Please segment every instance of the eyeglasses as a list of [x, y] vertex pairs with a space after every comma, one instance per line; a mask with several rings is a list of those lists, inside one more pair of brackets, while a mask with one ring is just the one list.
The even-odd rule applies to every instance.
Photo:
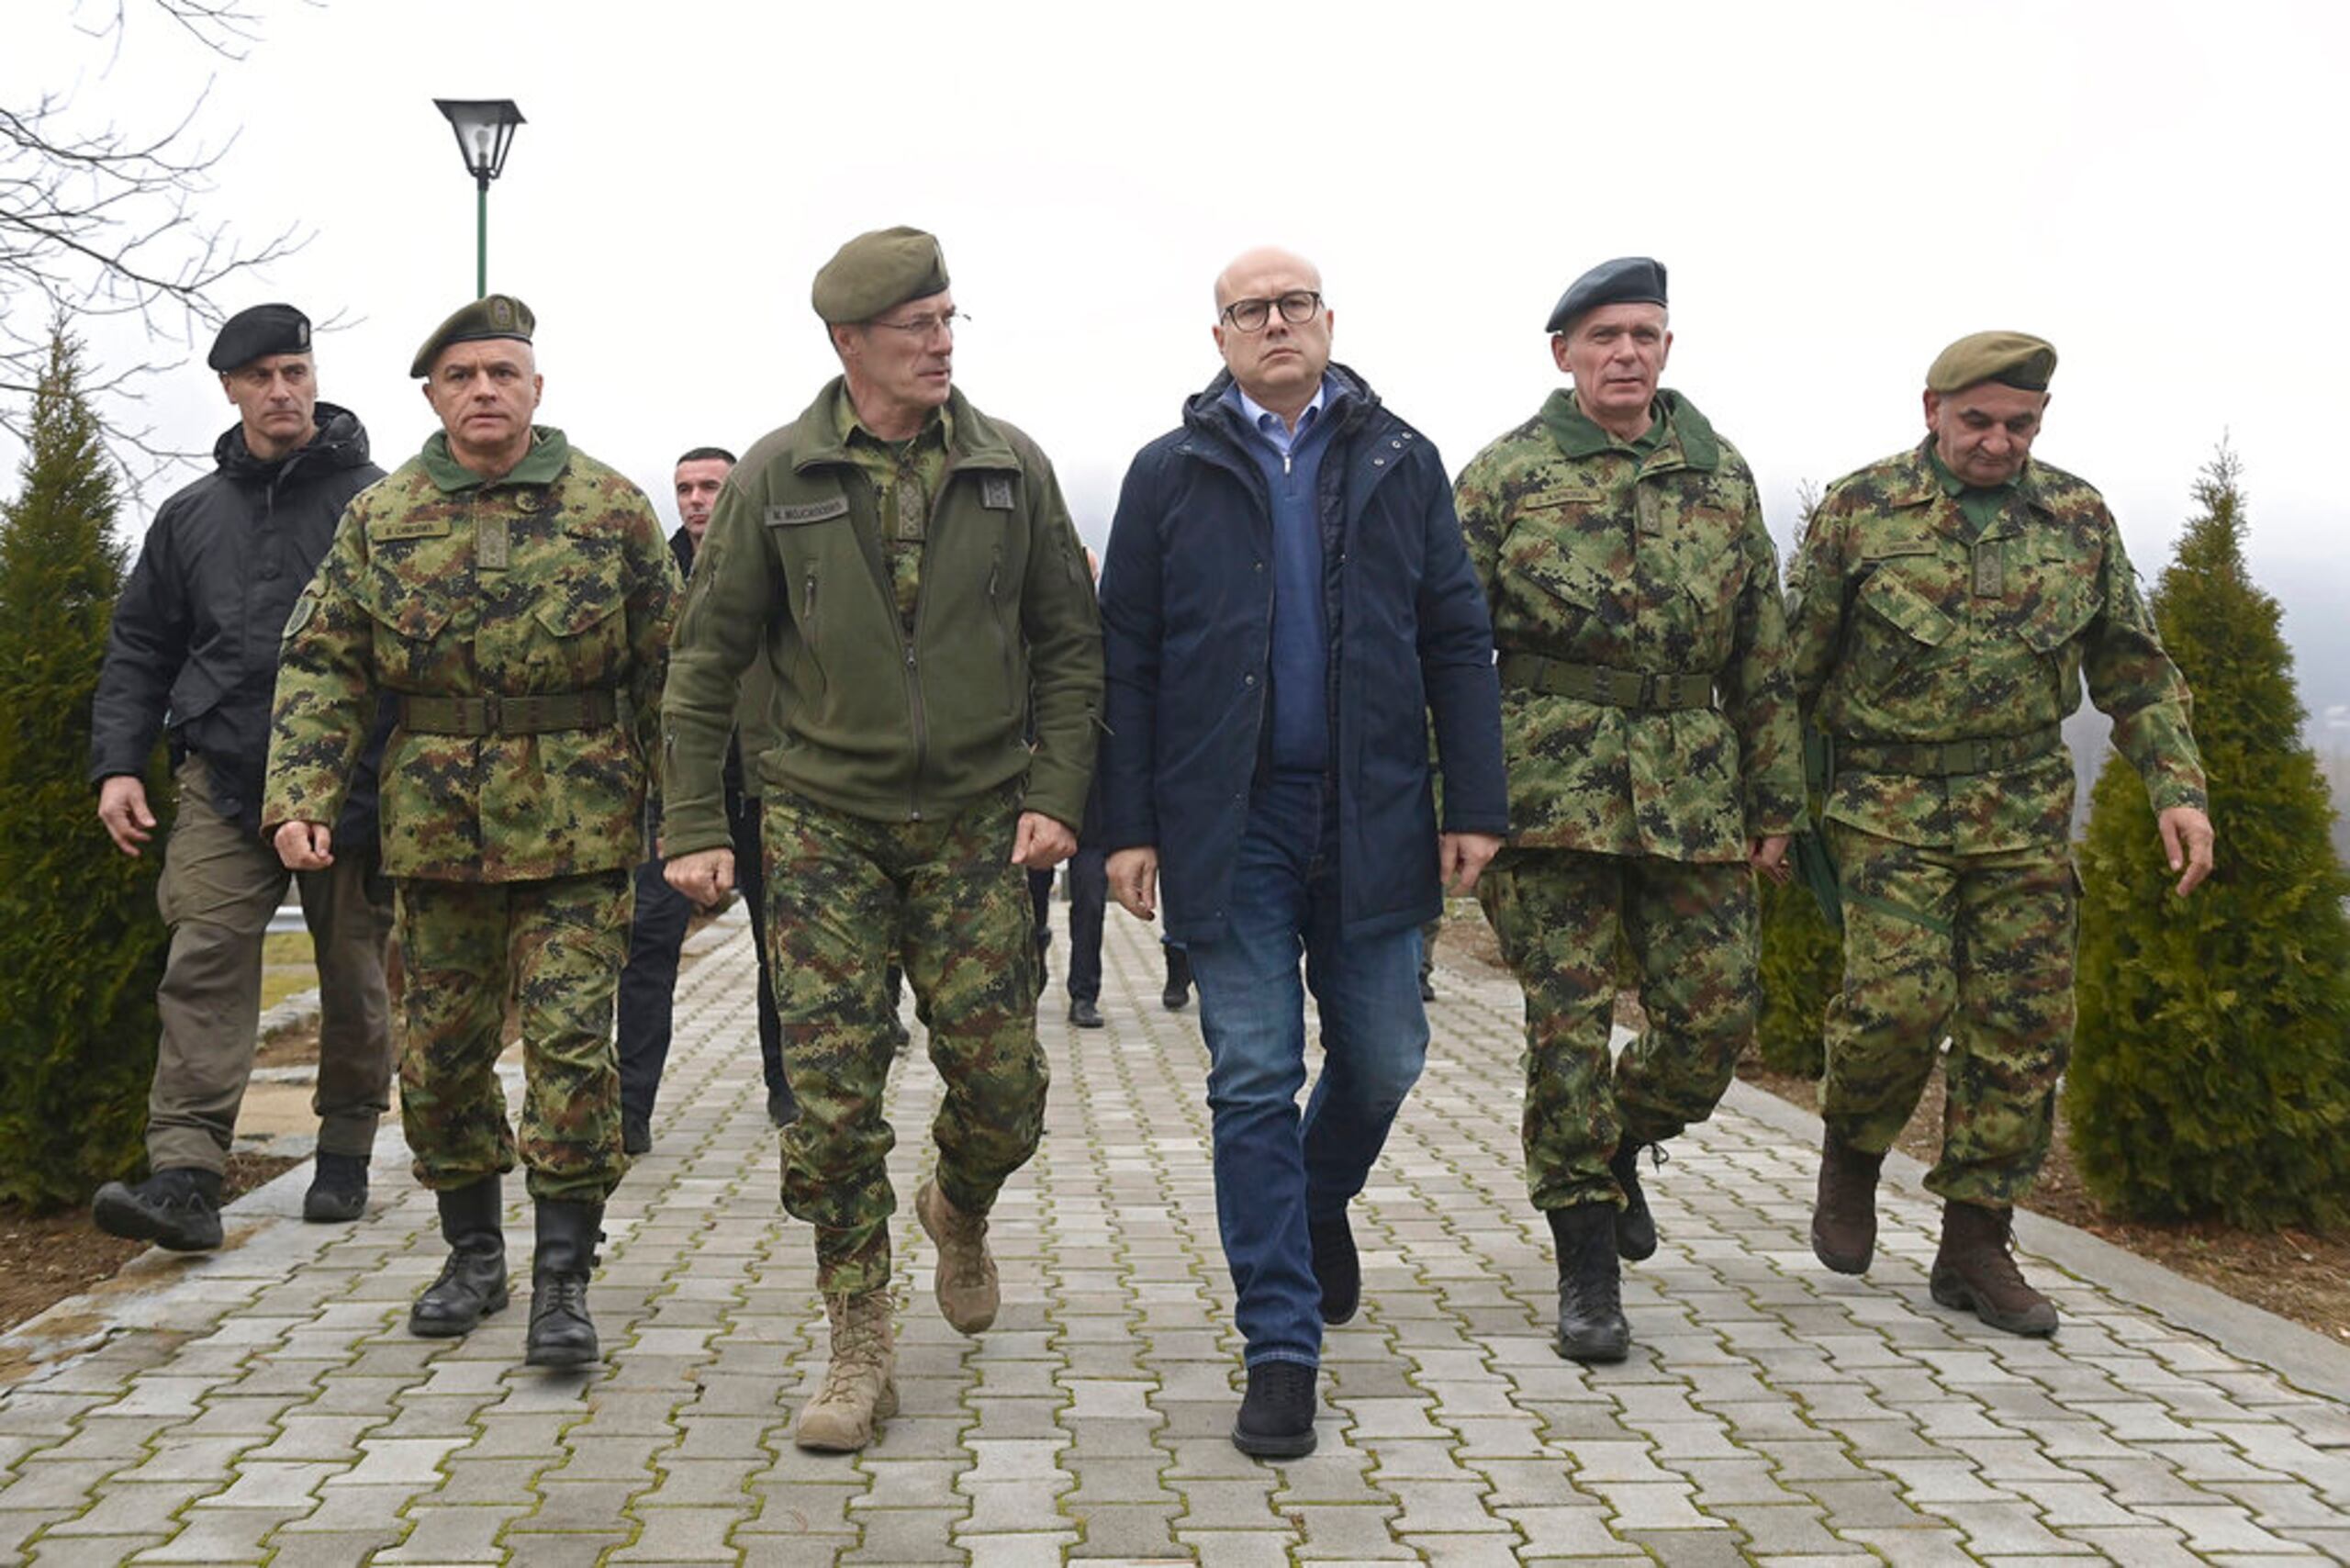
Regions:
[[923, 315], [904, 321], [873, 320], [868, 325], [906, 333], [917, 339], [928, 340], [943, 330], [950, 336], [961, 326], [968, 323], [970, 317], [957, 308], [940, 313]]
[[1222, 317], [1239, 330], [1252, 333], [1265, 329], [1273, 309], [1277, 308], [1282, 319], [1292, 325], [1302, 325], [1313, 319], [1322, 306], [1322, 297], [1317, 291], [1297, 290], [1285, 293], [1273, 299], [1249, 298], [1236, 300], [1224, 309]]

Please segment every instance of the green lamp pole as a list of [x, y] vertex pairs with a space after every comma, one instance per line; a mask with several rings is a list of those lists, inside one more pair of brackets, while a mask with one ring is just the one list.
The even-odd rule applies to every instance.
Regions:
[[517, 127], [526, 122], [513, 100], [433, 100], [453, 128], [466, 168], [477, 185], [477, 242], [476, 298], [487, 295], [487, 196], [490, 183], [500, 174]]

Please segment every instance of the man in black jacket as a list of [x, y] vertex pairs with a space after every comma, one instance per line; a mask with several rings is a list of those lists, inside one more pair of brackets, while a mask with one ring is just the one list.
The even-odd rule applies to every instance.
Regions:
[[[256, 1042], [264, 929], [286, 890], [289, 875], [258, 830], [280, 635], [295, 601], [326, 551], [347, 500], [383, 476], [354, 414], [317, 399], [308, 320], [294, 307], [271, 303], [241, 311], [224, 324], [207, 359], [241, 419], [216, 444], [217, 471], [179, 491], [161, 507], [116, 609], [94, 710], [92, 770], [102, 824], [124, 854], [138, 856], [157, 824], [141, 780], [150, 753], [167, 723], [178, 797], [157, 899], [173, 937], [158, 1002], [162, 1025], [146, 1134], [151, 1176], [136, 1185], [109, 1182], [95, 1196], [93, 1218], [106, 1232], [186, 1251], [220, 1246], [220, 1182]], [[387, 1099], [392, 1060], [384, 963], [392, 914], [389, 886], [377, 872], [375, 772], [384, 734], [379, 724], [336, 828], [334, 866], [297, 879], [320, 980], [318, 1169], [303, 1206], [306, 1220], [352, 1221], [364, 1211], [369, 1155]]]
[[[1348, 1214], [1423, 1062], [1428, 1033], [1417, 987], [1420, 926], [1439, 912], [1441, 881], [1466, 891], [1501, 844], [1506, 806], [1491, 630], [1436, 450], [1330, 355], [1332, 320], [1314, 266], [1290, 252], [1261, 249], [1238, 257], [1217, 280], [1215, 339], [1228, 372], [1185, 405], [1182, 425], [1139, 453], [1125, 481], [1101, 583], [1107, 684], [1100, 794], [1110, 890], [1129, 912], [1149, 919], [1163, 875], [1168, 938], [1187, 945], [1207, 1049], [1220, 1234], [1234, 1278], [1248, 1382], [1232, 1440], [1248, 1453], [1289, 1458], [1312, 1450], [1322, 1328], [1356, 1312], [1360, 1275]], [[1305, 987], [1318, 1002], [1324, 1063], [1304, 1115]], [[1430, 721], [1446, 785], [1441, 832], [1431, 794]]]

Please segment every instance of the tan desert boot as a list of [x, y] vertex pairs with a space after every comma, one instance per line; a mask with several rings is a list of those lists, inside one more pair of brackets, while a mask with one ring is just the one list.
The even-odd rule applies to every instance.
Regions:
[[1000, 1301], [997, 1268], [987, 1248], [987, 1215], [967, 1214], [957, 1208], [932, 1181], [925, 1182], [914, 1198], [915, 1212], [923, 1229], [940, 1251], [934, 1282], [936, 1299], [946, 1323], [963, 1335], [977, 1335], [990, 1327], [996, 1316]]
[[885, 1289], [850, 1296], [826, 1297], [830, 1332], [830, 1358], [820, 1391], [801, 1408], [793, 1439], [801, 1449], [839, 1452], [859, 1450], [874, 1440], [881, 1422], [898, 1412], [890, 1295]]

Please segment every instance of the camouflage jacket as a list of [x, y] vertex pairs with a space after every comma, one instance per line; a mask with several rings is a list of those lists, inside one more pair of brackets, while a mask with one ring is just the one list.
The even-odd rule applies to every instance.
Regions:
[[[2113, 743], [2142, 773], [2156, 808], [2205, 804], [2204, 778], [2189, 725], [2189, 690], [2160, 644], [2110, 512], [2093, 487], [2047, 465], [2029, 462], [1999, 515], [1976, 540], [1953, 499], [1936, 479], [1924, 444], [1841, 479], [1820, 501], [1790, 575], [1789, 618], [1799, 700], [1806, 716], [1842, 742], [1936, 743], [2030, 736], [2051, 730], [2079, 706], [2084, 674], [2091, 700], [2114, 719]], [[1826, 805], [1826, 817], [1886, 838], [1975, 855], [2062, 843], [2068, 837], [2076, 787], [2073, 765], [2061, 744], [2043, 755], [2001, 770], [1945, 776], [1866, 772], [1840, 761]]]
[[618, 718], [609, 724], [531, 734], [451, 734], [394, 728], [380, 772], [383, 865], [387, 875], [498, 883], [627, 867], [641, 859], [641, 815], [657, 731], [664, 654], [679, 583], [651, 504], [626, 478], [569, 446], [561, 431], [539, 426], [525, 461], [503, 478], [485, 484], [450, 458], [445, 435], [435, 432], [420, 455], [352, 501], [316, 577], [297, 602], [281, 646], [263, 815], [265, 833], [286, 821], [333, 821], [377, 690], [426, 698], [520, 697], [601, 689], [616, 693]]
[[1003, 785], [1019, 785], [1026, 807], [1077, 827], [1092, 770], [1102, 682], [1100, 625], [1085, 556], [1049, 462], [1028, 436], [950, 393], [946, 462], [926, 521], [912, 638], [899, 614], [868, 472], [850, 455], [837, 414], [846, 386], [836, 377], [795, 421], [764, 436], [746, 452], [722, 490], [699, 551], [671, 658], [663, 764], [666, 850], [672, 857], [730, 845], [719, 771], [748, 666], [764, 660], [775, 679], [779, 735], [756, 759], [766, 784], [858, 818], [899, 823], [935, 818]]
[[[1802, 777], [1777, 566], [1748, 465], [1679, 393], [1659, 394], [1667, 429], [1644, 458], [1612, 442], [1560, 389], [1535, 417], [1482, 451], [1457, 480], [1456, 501], [1473, 565], [1485, 590], [1504, 668], [1503, 721], [1514, 845], [1720, 864], [1744, 858], [1747, 839], [1791, 833], [1802, 812]], [[1710, 676], [1716, 705], [1661, 711], [1612, 706], [1513, 684], [1506, 665], [1513, 653], [1627, 672]]]

